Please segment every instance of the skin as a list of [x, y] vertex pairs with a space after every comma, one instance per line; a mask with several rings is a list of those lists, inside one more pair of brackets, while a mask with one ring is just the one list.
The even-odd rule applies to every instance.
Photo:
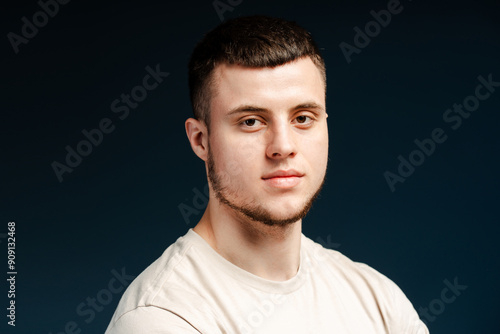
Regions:
[[[282, 281], [292, 278], [299, 268], [302, 219], [324, 182], [328, 157], [328, 134], [325, 101], [325, 87], [320, 72], [308, 56], [273, 68], [249, 68], [238, 65], [220, 64], [215, 69], [216, 89], [211, 101], [211, 119], [210, 134], [204, 122], [191, 118], [185, 121], [187, 137], [195, 154], [205, 162], [210, 192], [209, 200], [205, 213], [194, 229], [209, 245], [230, 262], [251, 273], [269, 280]], [[271, 177], [278, 171], [287, 172], [294, 176], [282, 177]]]

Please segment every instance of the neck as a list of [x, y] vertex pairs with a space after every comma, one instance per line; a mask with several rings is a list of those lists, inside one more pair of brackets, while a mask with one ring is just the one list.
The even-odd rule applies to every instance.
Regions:
[[285, 226], [270, 226], [254, 221], [235, 212], [230, 208], [211, 199], [203, 216], [200, 221], [193, 229], [198, 234], [215, 250], [226, 259], [237, 266], [253, 274], [266, 279], [276, 281], [285, 281], [295, 276], [298, 270], [300, 261], [301, 220]]

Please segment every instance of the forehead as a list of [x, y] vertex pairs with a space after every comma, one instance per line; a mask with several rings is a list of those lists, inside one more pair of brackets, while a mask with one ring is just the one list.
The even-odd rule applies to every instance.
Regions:
[[281, 109], [289, 105], [295, 105], [306, 102], [314, 102], [324, 107], [325, 99], [325, 84], [320, 71], [308, 56], [276, 67], [254, 68], [231, 64], [219, 64], [214, 70], [211, 106], [212, 113], [228, 111], [240, 104], [256, 105], [272, 109]]

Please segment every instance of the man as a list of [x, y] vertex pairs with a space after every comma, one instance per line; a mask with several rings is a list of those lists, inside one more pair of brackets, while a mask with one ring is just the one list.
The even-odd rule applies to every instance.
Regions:
[[357, 333], [429, 333], [408, 300], [392, 281], [364, 264], [354, 263], [338, 252], [326, 249], [301, 234], [302, 221], [324, 182], [328, 157], [327, 113], [325, 105], [326, 81], [324, 61], [308, 32], [294, 23], [274, 18], [255, 16], [227, 21], [206, 35], [194, 50], [189, 65], [190, 89], [195, 118], [189, 118], [185, 124], [186, 132], [194, 153], [204, 161], [209, 182], [209, 201], [205, 212], [198, 224], [173, 244], [131, 284], [123, 296], [107, 330], [107, 334], [158, 333]]

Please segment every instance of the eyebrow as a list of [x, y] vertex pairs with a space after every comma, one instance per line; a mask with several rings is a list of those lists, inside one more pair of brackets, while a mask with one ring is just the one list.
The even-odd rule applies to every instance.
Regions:
[[[226, 116], [231, 116], [231, 115], [243, 112], [269, 112], [270, 110], [266, 108], [250, 105], [241, 105], [239, 106], [234, 108], [229, 111]], [[315, 109], [319, 111], [324, 111], [325, 109], [324, 107], [316, 103], [311, 101], [312, 102], [307, 102], [299, 104], [294, 107], [290, 108], [289, 112], [290, 111], [293, 111], [301, 109]]]

